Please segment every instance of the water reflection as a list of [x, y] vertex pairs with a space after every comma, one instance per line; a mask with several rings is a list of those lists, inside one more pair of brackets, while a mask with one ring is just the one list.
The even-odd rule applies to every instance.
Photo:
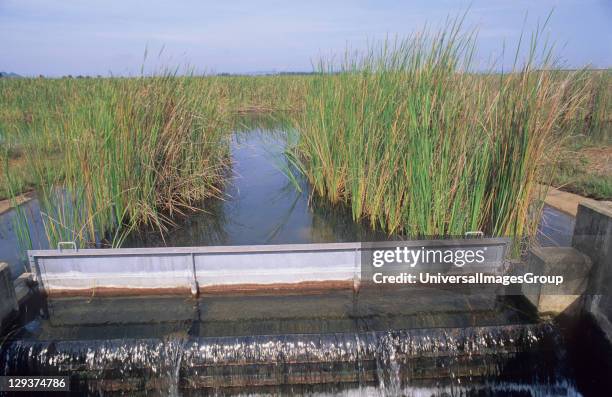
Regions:
[[[24, 241], [20, 241], [20, 233], [22, 236], [22, 240], [30, 240], [32, 248], [37, 249], [46, 249], [49, 247], [45, 232], [43, 221], [40, 215], [40, 206], [38, 200], [30, 200], [20, 206], [21, 215], [17, 210], [13, 209], [0, 216], [0, 262], [4, 262], [8, 263], [11, 269], [12, 278], [15, 278], [25, 271], [28, 271], [27, 257], [22, 247], [23, 244], [29, 244]], [[27, 232], [19, 223], [18, 217], [25, 219], [27, 223]]]
[[542, 216], [538, 227], [537, 236], [538, 243], [542, 246], [560, 246], [562, 247], [571, 246], [573, 232], [575, 221], [574, 217], [566, 214], [552, 207], [545, 205], [543, 209]]
[[231, 138], [232, 167], [224, 191], [225, 200], [209, 200], [202, 204], [201, 211], [179, 221], [177, 226], [162, 237], [158, 231], [145, 231], [132, 236], [124, 245], [134, 247], [167, 245], [172, 246], [229, 245], [333, 242], [368, 240], [378, 240], [387, 237], [382, 233], [373, 232], [363, 225], [354, 222], [349, 211], [323, 204], [318, 200], [311, 200], [308, 185], [304, 178], [294, 173], [295, 180], [287, 176], [292, 166], [285, 156], [286, 147], [295, 142], [296, 135], [282, 118], [267, 118], [248, 117], [240, 119]]

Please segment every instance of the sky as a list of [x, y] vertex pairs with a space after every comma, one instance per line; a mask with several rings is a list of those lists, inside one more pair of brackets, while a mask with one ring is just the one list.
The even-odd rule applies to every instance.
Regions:
[[350, 1], [318, 0], [298, 1], [248, 0], [232, 1], [86, 0], [0, 0], [0, 71], [17, 73], [24, 76], [101, 75], [139, 75], [141, 67], [150, 72], [165, 67], [189, 67], [200, 73], [241, 73], [313, 71], [313, 63], [320, 58], [344, 53], [346, 48], [361, 49], [388, 36], [404, 37], [427, 26], [433, 29], [442, 25], [447, 18], [467, 13], [463, 28], [478, 30], [476, 65], [483, 68], [494, 62], [497, 66], [511, 63], [510, 48], [515, 48], [522, 31], [530, 33], [554, 11], [545, 32], [555, 44], [564, 67], [573, 68], [589, 65], [599, 68], [612, 67], [612, 0], [498, 0]]

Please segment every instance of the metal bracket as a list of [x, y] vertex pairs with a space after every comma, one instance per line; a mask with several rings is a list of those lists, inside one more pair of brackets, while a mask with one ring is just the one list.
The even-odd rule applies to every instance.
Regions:
[[353, 293], [356, 294], [359, 292], [361, 284], [361, 250], [358, 248], [354, 248], [354, 258], [353, 281]]
[[197, 281], [196, 271], [195, 256], [193, 252], [192, 251], [190, 255], [191, 261], [191, 280], [190, 287], [192, 296], [197, 297], [198, 297], [199, 293], [199, 285]]

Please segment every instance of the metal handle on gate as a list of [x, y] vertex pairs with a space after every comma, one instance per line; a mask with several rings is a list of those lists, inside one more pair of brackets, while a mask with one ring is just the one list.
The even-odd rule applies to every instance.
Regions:
[[62, 242], [58, 242], [57, 247], [58, 251], [62, 252], [62, 247], [65, 246], [71, 246], [74, 251], [78, 251], [76, 243], [73, 241], [60, 241]]
[[484, 233], [481, 231], [469, 231], [464, 234], [464, 237], [467, 237], [484, 238]]

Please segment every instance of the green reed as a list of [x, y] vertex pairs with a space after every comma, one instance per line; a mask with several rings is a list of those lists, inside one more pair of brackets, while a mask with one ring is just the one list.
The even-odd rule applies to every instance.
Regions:
[[[213, 86], [197, 84], [197, 80], [165, 73], [159, 76], [130, 79], [64, 79], [51, 81], [39, 79], [10, 82], [15, 93], [13, 105], [18, 122], [12, 123], [8, 133], [12, 146], [21, 148], [23, 163], [32, 177], [39, 196], [46, 231], [51, 245], [64, 240], [75, 241], [82, 246], [106, 243], [119, 244], [123, 233], [144, 224], [164, 229], [175, 215], [191, 210], [196, 202], [219, 194], [223, 171], [228, 161], [228, 147], [225, 141], [228, 126], [226, 112], [218, 98], [212, 96]], [[8, 175], [13, 171], [6, 165]]]
[[301, 140], [298, 148], [306, 175], [317, 193], [335, 203], [342, 202], [350, 205], [354, 219], [368, 218], [373, 227], [410, 236], [434, 236], [461, 235], [468, 231], [480, 230], [489, 235], [522, 236], [533, 231], [535, 217], [529, 211], [537, 196], [536, 183], [551, 169], [544, 167], [546, 158], [555, 152], [556, 144], [551, 138], [558, 129], [560, 116], [571, 114], [584, 93], [578, 88], [569, 97], [565, 87], [581, 73], [568, 73], [560, 77], [553, 72], [554, 62], [550, 48], [539, 48], [540, 32], [531, 37], [526, 62], [508, 73], [484, 75], [470, 73], [475, 43], [475, 34], [462, 32], [459, 22], [454, 22], [446, 29], [436, 33], [423, 32], [401, 40], [387, 40], [364, 53], [348, 53], [340, 65], [322, 61], [305, 101], [305, 111], [299, 121]]

